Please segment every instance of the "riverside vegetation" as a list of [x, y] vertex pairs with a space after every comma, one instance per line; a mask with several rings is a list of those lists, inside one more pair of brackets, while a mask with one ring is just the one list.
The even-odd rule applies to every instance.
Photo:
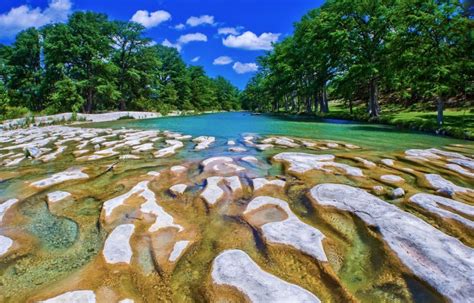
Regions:
[[[275, 49], [260, 59], [261, 69], [249, 82], [241, 97], [244, 108], [265, 112], [317, 113], [321, 116], [325, 116], [382, 122], [447, 133], [462, 138], [473, 138], [474, 118], [473, 106], [474, 82], [474, 37], [471, 1], [379, 0], [372, 1], [328, 0], [322, 6], [309, 12], [295, 25], [293, 34], [275, 45]], [[330, 114], [330, 100], [338, 100], [338, 112]], [[449, 110], [444, 118], [446, 106]]]

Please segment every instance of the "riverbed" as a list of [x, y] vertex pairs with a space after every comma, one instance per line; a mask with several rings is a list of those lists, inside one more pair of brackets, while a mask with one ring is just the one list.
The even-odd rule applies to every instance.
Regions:
[[56, 126], [0, 132], [0, 302], [75, 302], [197, 302], [247, 301], [260, 302], [383, 302], [466, 302], [474, 300], [474, 235], [474, 146], [472, 142], [400, 130], [386, 126], [334, 120], [316, 121], [298, 117], [256, 116], [244, 112], [97, 123], [72, 127]]

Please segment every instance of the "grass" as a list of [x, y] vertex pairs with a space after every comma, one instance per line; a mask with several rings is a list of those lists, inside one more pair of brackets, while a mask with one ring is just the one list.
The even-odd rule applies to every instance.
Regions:
[[454, 137], [464, 139], [474, 140], [474, 108], [448, 109], [444, 110], [444, 124], [440, 129], [437, 124], [437, 112], [433, 110], [425, 110], [419, 107], [404, 108], [400, 106], [384, 104], [380, 106], [382, 110], [379, 119], [373, 120], [369, 119], [365, 109], [365, 105], [361, 105], [354, 107], [352, 116], [347, 106], [339, 102], [330, 102], [330, 112], [319, 116], [327, 118], [335, 118], [387, 124], [396, 126], [402, 128], [435, 133]]

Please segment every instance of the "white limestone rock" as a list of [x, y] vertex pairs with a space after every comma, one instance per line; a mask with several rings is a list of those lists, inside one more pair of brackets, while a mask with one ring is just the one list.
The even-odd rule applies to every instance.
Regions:
[[47, 199], [48, 203], [55, 203], [67, 198], [71, 196], [72, 195], [68, 192], [62, 191], [56, 191], [47, 194]]
[[335, 157], [332, 155], [319, 155], [303, 153], [285, 152], [287, 153], [281, 153], [274, 156], [273, 159], [279, 161], [283, 161], [289, 164], [288, 171], [290, 172], [302, 174], [307, 172], [311, 170], [321, 170], [325, 172], [334, 173], [334, 171], [326, 168], [327, 166], [342, 169], [347, 175], [359, 177], [364, 177], [362, 170], [358, 168], [347, 165], [348, 164], [338, 163], [333, 161]]
[[[474, 217], [474, 207], [470, 205], [446, 198], [440, 196], [423, 193], [419, 193], [410, 197], [409, 201], [416, 204], [432, 213], [436, 214], [442, 217], [452, 219], [461, 223], [462, 224], [474, 229], [474, 222], [456, 213], [449, 210], [448, 209], [453, 209], [458, 212], [465, 215], [469, 216]], [[443, 208], [443, 206], [449, 208]]]
[[236, 193], [242, 190], [242, 184], [239, 177], [237, 176], [229, 176], [231, 177], [226, 177], [224, 178], [225, 182], [231, 191], [232, 193]]
[[320, 301], [317, 297], [308, 291], [301, 287], [287, 282], [262, 270], [246, 253], [240, 250], [226, 250], [216, 257], [213, 262], [211, 275], [214, 283], [234, 287], [247, 296], [251, 302], [258, 303], [278, 302], [281, 303], [287, 302], [298, 303], [302, 302], [309, 303], [319, 303]]
[[75, 180], [88, 179], [89, 177], [87, 174], [82, 172], [85, 168], [78, 168], [74, 167], [64, 171], [54, 174], [50, 177], [31, 183], [31, 186], [42, 189], [48, 187], [68, 181]]
[[466, 169], [459, 165], [450, 163], [451, 164], [446, 164], [446, 167], [451, 170], [467, 177], [474, 178], [474, 173]]
[[187, 168], [185, 166], [177, 165], [176, 166], [172, 166], [170, 169], [170, 170], [174, 175], [178, 175], [182, 174], [187, 171]]
[[390, 167], [394, 166], [394, 160], [390, 159], [382, 159], [381, 162], [382, 163], [387, 166], [391, 166]]
[[270, 180], [270, 181], [264, 178], [256, 178], [252, 179], [252, 182], [254, 190], [256, 191], [266, 186], [274, 186], [282, 188], [285, 186], [286, 182], [282, 180], [277, 179], [273, 180]]
[[197, 142], [198, 144], [196, 145], [194, 149], [197, 150], [201, 150], [209, 148], [210, 145], [214, 142], [215, 142], [215, 137], [207, 136], [201, 136], [193, 139], [193, 142]]
[[232, 146], [236, 145], [236, 142], [233, 140], [228, 140], [227, 143], [227, 145]]
[[119, 158], [121, 160], [136, 160], [140, 159], [140, 157], [135, 155], [127, 154], [125, 155], [120, 155]]
[[177, 241], [174, 246], [172, 251], [169, 256], [169, 261], [172, 262], [176, 262], [181, 256], [190, 243], [190, 241], [184, 240], [180, 241]]
[[242, 147], [230, 147], [228, 150], [232, 152], [238, 152], [236, 153], [246, 152], [247, 150], [246, 148]]
[[246, 157], [242, 157], [241, 160], [250, 164], [255, 165], [259, 163], [257, 162], [259, 162], [257, 158], [253, 156], [244, 156]]
[[357, 161], [362, 163], [365, 167], [369, 168], [373, 168], [377, 166], [374, 162], [370, 161], [360, 157], [356, 157], [353, 159], [357, 160]]
[[218, 202], [224, 195], [224, 191], [219, 187], [219, 183], [223, 180], [223, 177], [215, 176], [206, 179], [206, 186], [204, 190], [200, 195], [208, 204], [212, 205]]
[[419, 218], [360, 189], [340, 184], [321, 184], [312, 188], [310, 194], [315, 203], [324, 206], [330, 206], [342, 210], [352, 212], [369, 225], [376, 227], [388, 245], [398, 256], [403, 263], [416, 275], [428, 283], [453, 302], [469, 302], [474, 300], [474, 282], [472, 273], [474, 272], [474, 250], [453, 237], [447, 235]]
[[221, 174], [235, 173], [240, 172], [245, 170], [245, 168], [238, 165], [234, 163], [234, 160], [230, 157], [211, 157], [201, 162], [201, 166], [202, 166], [204, 171], [209, 172], [211, 172]]
[[466, 193], [474, 193], [474, 190], [456, 185], [450, 181], [447, 180], [437, 174], [425, 174], [425, 177], [428, 182], [431, 186], [431, 187], [435, 189], [443, 192]]
[[279, 199], [266, 196], [260, 196], [253, 199], [247, 206], [244, 215], [251, 213], [253, 211], [265, 206], [272, 205], [276, 206], [284, 210], [288, 217], [284, 220], [276, 222], [269, 222], [261, 226], [262, 232], [265, 240], [271, 243], [282, 244], [294, 247], [298, 250], [311, 256], [321, 261], [327, 261], [327, 257], [323, 249], [322, 241], [325, 237], [319, 230], [301, 221], [291, 210], [287, 202]]
[[404, 189], [399, 187], [400, 188], [396, 188], [391, 191], [390, 195], [393, 199], [397, 199], [402, 197], [406, 194], [405, 193]]
[[7, 253], [12, 246], [13, 244], [13, 240], [8, 237], [1, 235], [0, 236], [0, 257], [1, 257]]
[[474, 160], [468, 159], [450, 158], [446, 160], [451, 163], [457, 164], [464, 167], [469, 169], [474, 170]]
[[170, 187], [169, 190], [173, 195], [178, 196], [184, 194], [187, 188], [187, 185], [185, 184], [177, 184]]
[[146, 174], [149, 176], [155, 177], [155, 178], [160, 176], [162, 174], [159, 172], [155, 171], [151, 171]]
[[130, 264], [133, 253], [130, 243], [130, 240], [134, 232], [135, 228], [134, 224], [123, 224], [116, 227], [108, 236], [105, 242], [103, 251], [103, 255], [107, 263], [112, 264], [123, 263]]
[[380, 178], [382, 181], [390, 183], [401, 183], [405, 181], [402, 177], [395, 175], [382, 175]]
[[17, 199], [10, 199], [0, 204], [0, 225], [2, 222], [3, 218], [9, 209], [20, 200]]
[[39, 303], [95, 303], [96, 301], [96, 297], [94, 292], [90, 290], [79, 290], [75, 291], [71, 291], [43, 301], [39, 301]]

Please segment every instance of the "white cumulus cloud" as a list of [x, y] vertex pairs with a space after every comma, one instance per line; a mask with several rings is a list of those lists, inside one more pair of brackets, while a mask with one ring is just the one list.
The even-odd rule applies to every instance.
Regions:
[[142, 24], [144, 27], [149, 28], [155, 27], [159, 25], [161, 23], [167, 21], [171, 19], [171, 15], [167, 11], [161, 10], [153, 12], [149, 12], [146, 10], [139, 10], [132, 16], [131, 21], [133, 21]]
[[240, 32], [237, 28], [233, 27], [223, 27], [218, 29], [218, 34], [221, 35], [235, 35], [235, 36], [240, 34]]
[[173, 43], [167, 39], [165, 39], [162, 43], [163, 46], [171, 47], [175, 48], [179, 51], [181, 51], [183, 46], [191, 42], [207, 42], [208, 39], [207, 36], [201, 33], [191, 33], [189, 34], [181, 35], [178, 39], [176, 43]]
[[174, 29], [179, 30], [183, 30], [185, 27], [186, 26], [182, 23], [180, 23], [176, 25], [175, 24]]
[[194, 27], [205, 24], [214, 25], [215, 21], [214, 20], [214, 16], [206, 15], [202, 15], [198, 17], [193, 16], [187, 19], [186, 24], [192, 27]]
[[48, 7], [42, 10], [40, 7], [32, 8], [27, 5], [22, 5], [17, 7], [11, 8], [9, 12], [0, 15], [0, 37], [12, 37], [20, 31], [32, 27], [40, 27], [49, 23], [56, 22], [61, 22], [65, 21], [71, 12], [72, 4], [70, 0], [52, 0], [48, 2]]
[[272, 43], [276, 43], [280, 35], [279, 33], [263, 33], [259, 36], [250, 31], [247, 31], [240, 35], [230, 35], [222, 40], [224, 45], [228, 47], [235, 48], [250, 50], [269, 50], [273, 49]]
[[196, 56], [198, 57], [194, 57], [191, 61], [191, 62], [195, 63], [193, 62], [198, 62], [200, 60], [200, 56]]
[[233, 66], [233, 70], [237, 73], [239, 74], [243, 74], [252, 72], [256, 72], [258, 69], [258, 65], [255, 63], [247, 63], [235, 62]]
[[227, 56], [222, 56], [215, 58], [213, 62], [213, 65], [227, 65], [233, 62], [233, 59]]

